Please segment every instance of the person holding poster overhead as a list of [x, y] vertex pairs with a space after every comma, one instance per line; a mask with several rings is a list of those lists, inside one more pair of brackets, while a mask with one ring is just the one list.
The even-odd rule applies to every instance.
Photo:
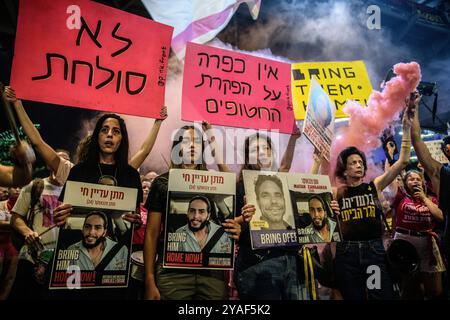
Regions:
[[[256, 211], [255, 204], [245, 203], [245, 193], [242, 172], [237, 183], [236, 208], [239, 220], [242, 224], [243, 232], [239, 244], [239, 249], [236, 262], [234, 278], [239, 294], [240, 299], [245, 300], [250, 299], [273, 300], [285, 299], [290, 300], [300, 300], [304, 298], [304, 287], [297, 271], [298, 254], [298, 247], [264, 249], [252, 250], [250, 236], [249, 223]], [[276, 171], [273, 146], [270, 137], [258, 133], [246, 138], [244, 152], [246, 161], [241, 170], [265, 170]], [[301, 136], [297, 133], [291, 136], [288, 146], [278, 171], [283, 172], [288, 172], [292, 161], [296, 140]]]
[[[363, 182], [367, 169], [366, 155], [355, 147], [348, 147], [339, 154], [336, 165], [335, 176], [346, 185], [338, 188], [336, 197], [339, 203], [340, 211], [338, 217], [343, 237], [343, 241], [336, 244], [336, 278], [338, 287], [345, 300], [388, 299], [393, 299], [393, 285], [387, 271], [385, 250], [382, 240], [382, 220], [383, 214], [379, 198], [379, 193], [394, 181], [398, 175], [409, 162], [411, 141], [411, 122], [414, 115], [414, 109], [408, 106], [403, 114], [403, 132], [401, 150], [399, 158], [389, 169], [369, 183]], [[367, 272], [368, 268], [376, 266], [381, 279], [377, 285], [369, 285], [368, 277], [373, 273]]]
[[[148, 218], [144, 246], [145, 284], [145, 299], [156, 300], [162, 299], [167, 300], [203, 299], [222, 300], [227, 298], [227, 285], [223, 271], [217, 270], [193, 270], [169, 269], [161, 267], [164, 248], [164, 236], [166, 227], [162, 221], [162, 217], [167, 211], [167, 197], [169, 172], [154, 179], [145, 207], [148, 211]], [[199, 170], [207, 170], [203, 155], [205, 145], [202, 132], [194, 126], [184, 126], [177, 131], [173, 138], [171, 157], [171, 168], [175, 168]], [[238, 239], [241, 231], [239, 223], [232, 219], [226, 219], [222, 225], [231, 239]], [[221, 171], [227, 168], [220, 166]]]

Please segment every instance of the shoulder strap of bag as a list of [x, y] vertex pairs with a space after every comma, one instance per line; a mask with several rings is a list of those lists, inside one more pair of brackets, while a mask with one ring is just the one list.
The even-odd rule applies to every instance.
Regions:
[[31, 228], [33, 224], [35, 215], [35, 207], [36, 205], [39, 201], [43, 191], [44, 187], [44, 180], [40, 178], [35, 178], [32, 183], [31, 192], [31, 197], [29, 210], [26, 219], [27, 226]]

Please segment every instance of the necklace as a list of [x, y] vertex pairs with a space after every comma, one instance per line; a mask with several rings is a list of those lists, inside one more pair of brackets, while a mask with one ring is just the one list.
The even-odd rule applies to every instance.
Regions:
[[95, 256], [91, 256], [91, 260], [95, 268], [100, 263], [105, 247], [104, 243], [102, 243], [99, 252]]
[[98, 180], [98, 184], [114, 186], [117, 186], [116, 173], [117, 175], [117, 166], [115, 166], [115, 171], [114, 176], [108, 175], [104, 175], [101, 169], [101, 167], [100, 163], [98, 163], [98, 167], [100, 174], [100, 176]]
[[200, 249], [203, 249], [204, 245], [205, 246], [207, 238], [208, 238], [209, 230], [207, 229], [204, 236], [200, 239], [197, 239], [197, 241], [199, 245]]

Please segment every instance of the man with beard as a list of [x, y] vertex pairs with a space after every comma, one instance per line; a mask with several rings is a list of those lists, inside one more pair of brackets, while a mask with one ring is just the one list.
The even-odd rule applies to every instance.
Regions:
[[222, 227], [210, 220], [211, 214], [211, 205], [209, 199], [203, 196], [195, 196], [190, 200], [187, 215], [188, 223], [175, 231], [178, 233], [186, 233], [186, 241], [182, 242], [180, 247], [180, 251], [185, 252], [201, 252], [209, 241], [213, 238], [217, 231], [222, 234], [213, 246], [210, 253], [231, 253], [232, 241]]
[[328, 218], [327, 212], [325, 208], [325, 204], [323, 200], [320, 196], [314, 195], [310, 197], [308, 202], [309, 206], [309, 213], [312, 221], [311, 224], [305, 227], [305, 234], [309, 234], [309, 241], [312, 243], [317, 243], [335, 241], [340, 241], [340, 237], [338, 232], [336, 229], [337, 223], [334, 221]]
[[[117, 243], [106, 236], [107, 232], [107, 217], [103, 212], [97, 211], [93, 211], [86, 215], [83, 225], [82, 232], [82, 240], [68, 247], [68, 250], [77, 250], [79, 253], [79, 259], [72, 264], [79, 266], [81, 271], [95, 270], [102, 260]], [[104, 270], [126, 270], [128, 259], [128, 249], [124, 244], [112, 258], [110, 262], [106, 265]]]
[[281, 230], [292, 229], [288, 222], [283, 219], [286, 209], [284, 194], [281, 180], [277, 176], [263, 175], [259, 175], [255, 184], [256, 201], [261, 212], [261, 220], [268, 222], [268, 229], [273, 230]]

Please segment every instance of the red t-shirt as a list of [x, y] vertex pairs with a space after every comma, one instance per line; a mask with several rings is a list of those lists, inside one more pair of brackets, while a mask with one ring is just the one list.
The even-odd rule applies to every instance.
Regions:
[[[423, 231], [432, 230], [435, 226], [435, 221], [429, 209], [421, 200], [410, 197], [403, 189], [399, 188], [395, 199], [393, 207], [395, 208], [396, 220], [396, 226], [402, 228], [414, 231]], [[432, 196], [431, 200], [437, 205], [437, 198]]]
[[143, 223], [141, 227], [137, 229], [134, 229], [133, 238], [133, 244], [139, 244], [143, 245], [144, 241], [146, 227], [147, 221], [147, 214], [148, 212], [146, 208], [145, 208], [142, 203], [140, 207], [141, 220]]

